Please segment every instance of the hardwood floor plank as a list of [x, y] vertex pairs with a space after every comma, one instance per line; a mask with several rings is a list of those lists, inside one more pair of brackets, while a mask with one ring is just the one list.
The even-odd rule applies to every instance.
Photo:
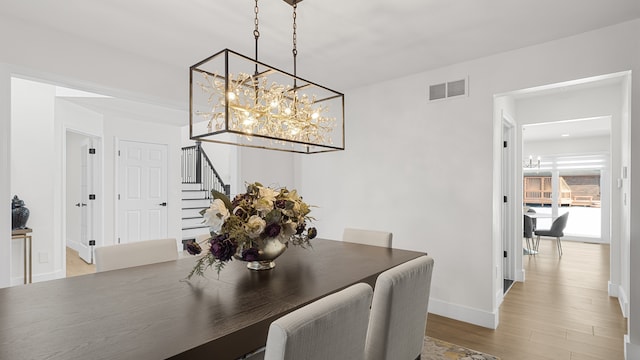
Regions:
[[500, 310], [500, 323], [496, 331], [431, 314], [428, 317], [426, 335], [501, 357], [502, 360], [542, 360], [546, 359], [561, 360], [622, 360], [624, 356], [624, 337], [627, 327], [626, 320], [622, 316], [617, 299], [609, 297], [607, 292], [609, 277], [609, 245], [563, 241], [564, 256], [559, 258], [555, 249], [555, 241], [541, 240], [540, 253], [534, 256], [524, 256], [523, 261], [527, 282], [514, 284], [506, 296]]

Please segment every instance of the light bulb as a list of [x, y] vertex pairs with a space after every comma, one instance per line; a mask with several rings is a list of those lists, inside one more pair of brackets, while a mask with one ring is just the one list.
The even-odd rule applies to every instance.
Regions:
[[291, 113], [291, 109], [287, 107], [288, 108], [285, 108], [284, 112], [286, 115], [290, 115]]
[[277, 108], [278, 104], [279, 103], [275, 100], [273, 100], [270, 104], [272, 108]]
[[319, 112], [317, 112], [317, 111], [313, 113], [311, 117], [311, 118], [315, 120], [319, 118], [320, 115]]
[[234, 92], [228, 92], [228, 99], [231, 100], [231, 101], [236, 99], [236, 96]]

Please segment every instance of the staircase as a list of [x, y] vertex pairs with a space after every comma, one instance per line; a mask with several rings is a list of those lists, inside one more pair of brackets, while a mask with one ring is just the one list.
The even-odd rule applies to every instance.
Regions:
[[209, 208], [211, 201], [207, 191], [201, 189], [202, 185], [198, 183], [182, 183], [182, 242], [184, 243], [195, 239], [197, 235], [208, 233], [208, 227], [203, 224], [203, 218], [199, 212], [204, 209]]
[[182, 242], [183, 244], [195, 240], [197, 235], [209, 233], [208, 226], [203, 225], [203, 218], [200, 214], [200, 211], [209, 207], [212, 199], [211, 192], [212, 188], [229, 196], [230, 194], [230, 185], [225, 185], [206, 154], [202, 148], [200, 142], [196, 142], [195, 146], [182, 148]]

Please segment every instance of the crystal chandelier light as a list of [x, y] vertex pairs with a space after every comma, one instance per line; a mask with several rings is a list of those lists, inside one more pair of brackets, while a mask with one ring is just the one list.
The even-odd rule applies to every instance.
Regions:
[[256, 54], [254, 60], [231, 50], [225, 49], [190, 67], [190, 139], [302, 153], [313, 153], [344, 150], [344, 94], [296, 76], [297, 38], [296, 12], [298, 0], [283, 0], [293, 6], [293, 50], [294, 74], [288, 73], [258, 61], [258, 40], [260, 34], [258, 28], [258, 0], [255, 0], [255, 26], [254, 33]]

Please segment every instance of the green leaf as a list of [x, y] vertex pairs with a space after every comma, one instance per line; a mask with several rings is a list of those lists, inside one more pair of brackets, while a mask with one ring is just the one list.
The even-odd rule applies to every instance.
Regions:
[[225, 194], [212, 189], [211, 192], [212, 195], [214, 199], [220, 199], [225, 205], [227, 209], [231, 212], [233, 209], [232, 210], [232, 205], [230, 200]]

